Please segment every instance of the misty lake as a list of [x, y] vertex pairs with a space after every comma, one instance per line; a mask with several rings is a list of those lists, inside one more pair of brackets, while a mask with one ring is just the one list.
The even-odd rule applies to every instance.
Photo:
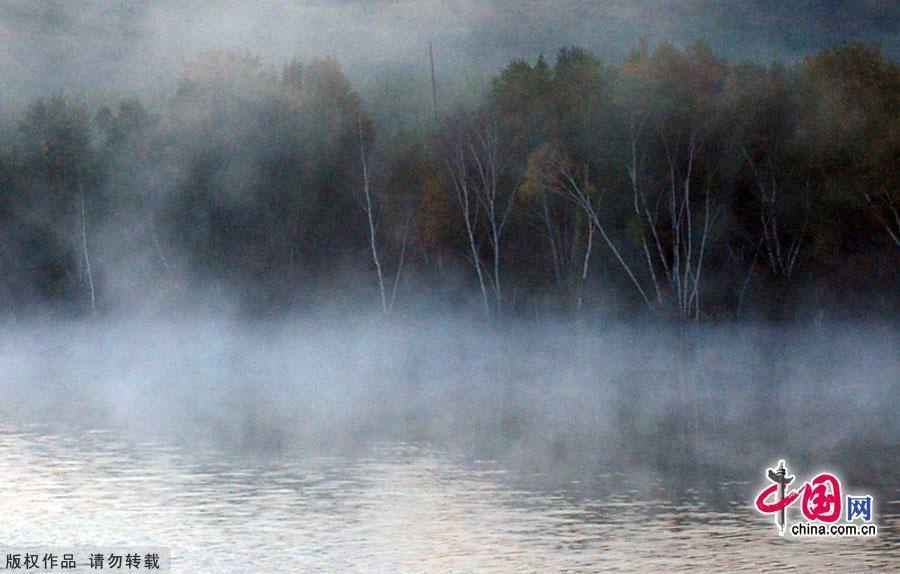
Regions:
[[900, 572], [900, 20], [900, 2], [397, 0], [151, 0], [0, 1], [0, 572], [137, 572], [213, 573], [822, 572]]
[[[718, 571], [887, 571], [900, 561], [900, 493], [898, 489], [897, 330], [879, 325], [790, 331], [757, 328], [705, 330], [694, 363], [681, 361], [666, 333], [616, 326], [605, 328], [559, 323], [512, 325], [493, 332], [476, 323], [431, 320], [392, 324], [344, 320], [246, 324], [199, 320], [44, 326], [9, 330], [0, 339], [0, 552], [44, 548], [169, 548], [173, 572], [437, 572]], [[841, 478], [846, 494], [872, 494], [876, 538], [781, 539], [770, 516], [757, 514], [752, 502], [777, 458], [785, 458], [799, 483], [828, 468]]]
[[420, 572], [695, 571], [699, 565], [705, 571], [888, 571], [900, 560], [900, 491], [879, 493], [877, 539], [779, 539], [770, 519], [754, 514], [747, 495], [756, 486], [747, 481], [722, 481], [713, 492], [685, 491], [674, 495], [652, 476], [631, 484], [628, 475], [614, 473], [599, 477], [592, 486], [554, 481], [542, 485], [542, 476], [521, 476], [496, 462], [452, 454], [420, 444], [381, 442], [359, 455], [263, 458], [216, 449], [193, 451], [155, 441], [125, 440], [105, 430], [61, 434], [36, 425], [0, 426], [0, 506], [3, 510], [3, 544], [8, 547], [168, 546], [174, 572], [296, 572], [351, 571]]

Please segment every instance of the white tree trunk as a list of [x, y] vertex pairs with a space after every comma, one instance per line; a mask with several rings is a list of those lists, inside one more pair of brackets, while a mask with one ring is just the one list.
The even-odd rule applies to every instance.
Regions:
[[412, 215], [412, 211], [410, 207], [408, 210], [403, 232], [403, 236], [401, 250], [393, 283], [390, 300], [387, 313], [389, 317], [392, 314], [398, 292], [407, 248], [408, 240], [408, 230]]
[[79, 193], [81, 238], [83, 257], [85, 265], [88, 282], [91, 306], [92, 315], [96, 315], [96, 296], [89, 251], [88, 244], [86, 226], [86, 212], [83, 189], [80, 180], [78, 183]]
[[490, 316], [490, 305], [481, 262], [474, 233], [474, 224], [472, 220], [472, 191], [469, 184], [469, 172], [464, 148], [461, 141], [453, 141], [451, 145], [450, 155], [447, 162], [453, 184], [455, 198], [462, 212], [470, 255], [477, 276], [482, 302], [483, 309], [486, 316]]
[[361, 120], [358, 118], [358, 138], [362, 169], [364, 200], [364, 209], [367, 217], [371, 252], [375, 266], [379, 289], [382, 314], [386, 317], [388, 310], [384, 279], [377, 247], [377, 242], [370, 185], [368, 168], [362, 130]]

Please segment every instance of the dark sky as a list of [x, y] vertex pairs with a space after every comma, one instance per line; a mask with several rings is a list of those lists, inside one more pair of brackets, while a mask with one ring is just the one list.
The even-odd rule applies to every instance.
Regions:
[[446, 76], [462, 71], [471, 76], [493, 71], [513, 58], [534, 58], [541, 53], [551, 55], [561, 46], [575, 44], [588, 47], [607, 60], [618, 60], [644, 36], [652, 43], [669, 40], [682, 45], [701, 38], [708, 40], [719, 54], [732, 58], [768, 61], [777, 58], [792, 61], [808, 53], [852, 39], [881, 43], [890, 57], [900, 56], [897, 39], [900, 2], [872, 0], [838, 1], [639, 0], [635, 1], [575, 0], [423, 0], [419, 1], [273, 0], [236, 1], [232, 0], [4, 0], [0, 5], [0, 78], [7, 98], [51, 90], [88, 91], [132, 91], [167, 84], [178, 71], [181, 60], [205, 48], [247, 48], [271, 62], [280, 62], [295, 54], [305, 60], [315, 56], [337, 56], [355, 79], [390, 67], [427, 67], [427, 41], [433, 39], [440, 69]]

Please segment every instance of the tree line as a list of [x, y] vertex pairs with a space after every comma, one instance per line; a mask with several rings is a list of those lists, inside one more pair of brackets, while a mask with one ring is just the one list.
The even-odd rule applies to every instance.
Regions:
[[271, 67], [245, 52], [206, 52], [185, 64], [177, 84], [163, 97], [96, 103], [61, 93], [35, 99], [24, 110], [7, 110], [0, 151], [0, 294], [9, 313], [54, 309], [77, 313], [103, 313], [114, 307], [121, 292], [139, 293], [149, 285], [185, 295], [223, 287], [250, 311], [308, 306], [339, 293], [368, 303], [385, 315], [432, 297], [488, 317], [573, 313], [650, 316], [675, 321], [753, 317], [785, 318], [894, 313], [900, 284], [900, 198], [898, 194], [898, 68], [877, 47], [853, 43], [810, 56], [793, 65], [727, 62], [700, 43], [686, 48], [642, 45], [620, 64], [607, 64], [579, 47], [559, 50], [554, 61], [514, 61], [492, 78], [483, 98], [447, 102], [426, 112], [376, 106], [377, 94], [361, 96], [331, 58]]

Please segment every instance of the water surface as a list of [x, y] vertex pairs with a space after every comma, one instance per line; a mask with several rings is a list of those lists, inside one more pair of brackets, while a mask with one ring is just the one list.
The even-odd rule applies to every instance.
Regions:
[[541, 476], [523, 476], [495, 462], [449, 453], [421, 444], [384, 442], [353, 456], [259, 456], [220, 449], [187, 449], [157, 442], [125, 440], [109, 430], [57, 433], [39, 426], [0, 426], [0, 505], [3, 515], [0, 543], [8, 547], [89, 547], [142, 546], [169, 547], [174, 572], [370, 572], [695, 571], [699, 567], [706, 571], [887, 571], [900, 562], [900, 492], [879, 494], [876, 539], [780, 539], [769, 519], [751, 512], [747, 495], [757, 486], [741, 481], [720, 483], [714, 492], [673, 492], [652, 476], [631, 483], [626, 475], [615, 473], [598, 477], [588, 489], [577, 480], [542, 485]]

